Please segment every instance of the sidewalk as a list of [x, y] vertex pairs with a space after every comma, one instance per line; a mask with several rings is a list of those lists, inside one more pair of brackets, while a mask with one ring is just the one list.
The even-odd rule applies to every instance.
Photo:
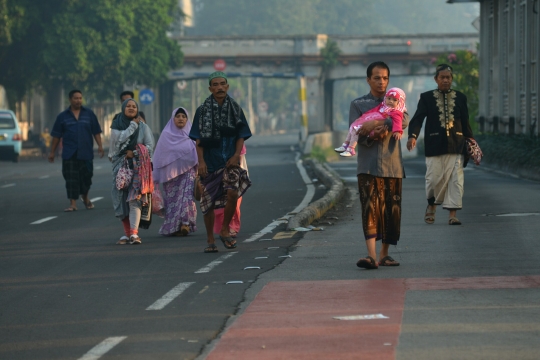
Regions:
[[[540, 318], [539, 306], [529, 307], [540, 297], [540, 276], [522, 276], [519, 267], [510, 272], [493, 264], [493, 258], [481, 259], [485, 239], [477, 238], [475, 244], [469, 231], [479, 215], [463, 210], [463, 217], [469, 219], [465, 226], [449, 227], [444, 218], [431, 225], [424, 224], [422, 215], [425, 207], [424, 179], [420, 174], [423, 159], [408, 160], [417, 171], [409, 171], [404, 182], [401, 239], [397, 247], [391, 247], [390, 254], [402, 264], [398, 267], [380, 267], [376, 270], [363, 270], [355, 266], [356, 261], [366, 254], [360, 218], [361, 211], [354, 178], [347, 178], [348, 193], [336, 207], [328, 212], [316, 225], [324, 227], [324, 231], [307, 233], [290, 251], [291, 258], [273, 270], [262, 275], [246, 293], [246, 298], [237, 315], [230, 319], [221, 337], [208, 346], [199, 359], [359, 359], [376, 357], [382, 359], [494, 359], [507, 358], [536, 359], [540, 348], [537, 342], [540, 326], [534, 319]], [[492, 235], [504, 245], [504, 234]], [[462, 254], [467, 246], [473, 246], [470, 254]], [[484, 172], [476, 171], [475, 176], [490, 176]], [[351, 167], [353, 162], [340, 165]], [[517, 297], [514, 289], [521, 289]], [[507, 254], [508, 248], [498, 253]], [[279, 246], [278, 238], [273, 245]]]

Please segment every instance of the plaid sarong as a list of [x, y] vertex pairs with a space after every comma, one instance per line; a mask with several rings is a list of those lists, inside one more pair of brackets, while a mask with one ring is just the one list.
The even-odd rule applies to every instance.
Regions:
[[80, 195], [85, 195], [88, 193], [92, 183], [93, 169], [93, 160], [64, 159], [62, 163], [62, 174], [65, 180], [68, 199], [78, 199]]
[[238, 197], [241, 197], [247, 190], [251, 186], [251, 182], [247, 174], [247, 171], [239, 167], [235, 167], [231, 168], [223, 168], [208, 175], [200, 181], [202, 188], [202, 192], [200, 204], [201, 210], [204, 215], [211, 210], [225, 207], [227, 202], [227, 190], [238, 190]]

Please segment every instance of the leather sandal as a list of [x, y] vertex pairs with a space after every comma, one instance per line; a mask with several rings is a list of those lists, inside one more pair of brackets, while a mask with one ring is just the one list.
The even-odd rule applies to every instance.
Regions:
[[435, 221], [435, 214], [436, 210], [432, 212], [429, 209], [430, 205], [429, 204], [426, 208], [424, 219], [427, 224], [433, 224]]
[[459, 219], [455, 217], [451, 217], [449, 220], [448, 224], [451, 225], [460, 225], [462, 224], [460, 220]]
[[378, 269], [378, 266], [375, 260], [370, 256], [365, 257], [367, 258], [363, 258], [359, 260], [356, 264], [358, 267], [368, 269]]

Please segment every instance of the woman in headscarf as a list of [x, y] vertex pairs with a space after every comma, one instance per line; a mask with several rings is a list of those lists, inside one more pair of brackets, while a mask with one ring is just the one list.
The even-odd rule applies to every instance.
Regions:
[[[122, 113], [114, 119], [111, 128], [111, 134], [109, 154], [113, 167], [113, 180], [112, 197], [115, 214], [122, 222], [124, 228], [125, 236], [121, 237], [117, 244], [141, 244], [141, 239], [137, 233], [141, 222], [141, 215], [143, 207], [148, 207], [151, 203], [151, 194], [153, 190], [153, 183], [151, 166], [151, 158], [154, 146], [154, 139], [150, 128], [140, 118], [138, 104], [132, 99], [127, 99], [122, 104]], [[118, 190], [116, 184], [116, 178], [119, 170], [126, 160], [133, 171], [133, 177], [128, 189]]]
[[192, 126], [188, 118], [188, 113], [185, 108], [179, 107], [174, 110], [169, 121], [160, 135], [153, 159], [154, 169], [153, 173], [155, 182], [163, 184], [165, 209], [165, 220], [159, 231], [160, 235], [171, 236], [185, 236], [192, 232], [196, 231], [196, 218], [197, 212], [194, 200], [194, 193], [195, 179], [197, 175], [198, 158], [194, 141], [188, 137]]

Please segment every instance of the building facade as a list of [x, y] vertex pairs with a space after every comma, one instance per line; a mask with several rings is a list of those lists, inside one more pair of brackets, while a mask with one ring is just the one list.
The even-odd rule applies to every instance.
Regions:
[[540, 82], [539, 60], [540, 56], [540, 0], [481, 0], [480, 5], [480, 64], [479, 111], [478, 120], [481, 131], [511, 134], [518, 134], [539, 135], [538, 122], [540, 118], [539, 94]]

